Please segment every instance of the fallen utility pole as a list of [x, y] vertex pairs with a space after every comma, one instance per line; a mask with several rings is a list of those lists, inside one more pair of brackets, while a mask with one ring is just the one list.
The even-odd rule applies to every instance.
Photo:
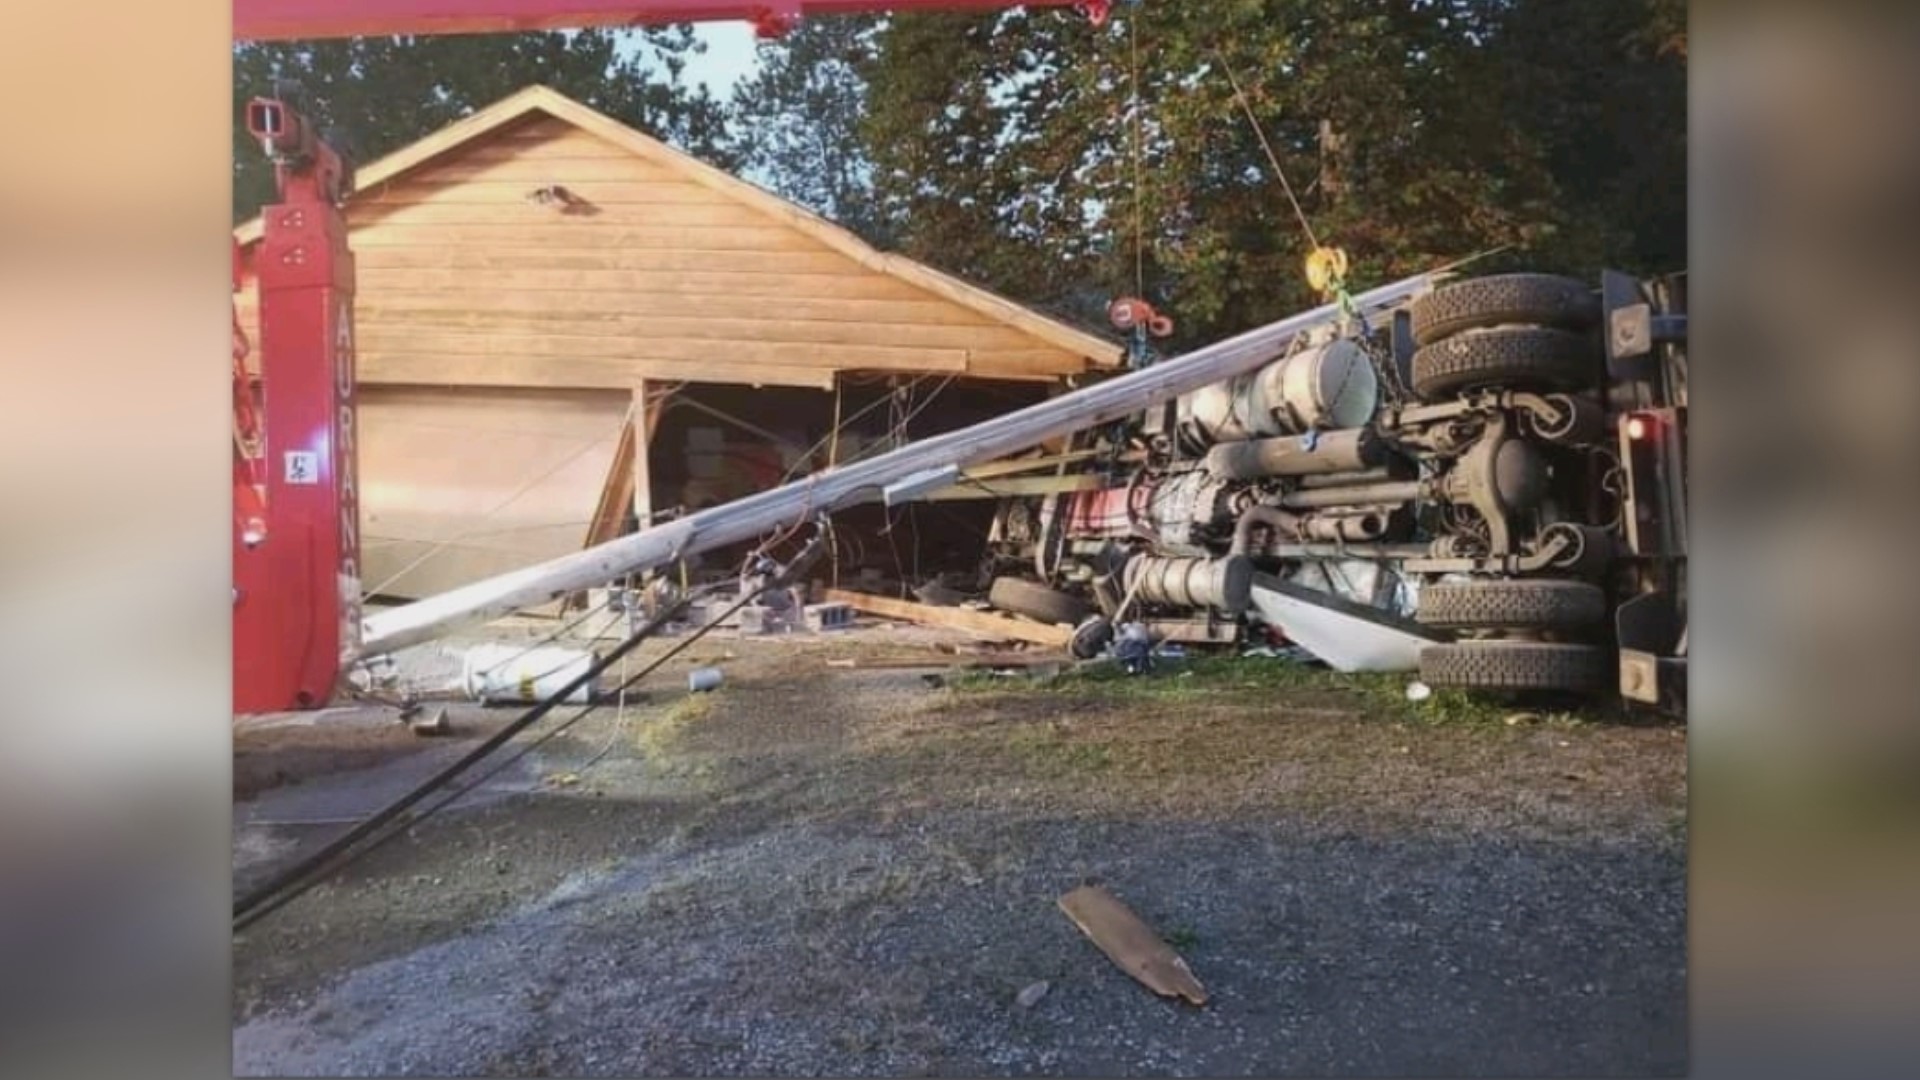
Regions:
[[[358, 659], [373, 657], [441, 636], [457, 626], [494, 619], [572, 592], [673, 563], [681, 558], [748, 540], [828, 512], [879, 498], [888, 487], [942, 471], [982, 464], [1052, 439], [1117, 419], [1254, 370], [1282, 357], [1297, 336], [1333, 323], [1343, 313], [1339, 304], [1328, 304], [1146, 368], [1066, 394], [992, 420], [922, 440], [866, 460], [832, 468], [793, 482], [552, 560], [473, 583], [366, 618]], [[1364, 317], [1395, 307], [1433, 288], [1447, 273], [1438, 271], [1407, 278], [1351, 298], [1354, 309]]]

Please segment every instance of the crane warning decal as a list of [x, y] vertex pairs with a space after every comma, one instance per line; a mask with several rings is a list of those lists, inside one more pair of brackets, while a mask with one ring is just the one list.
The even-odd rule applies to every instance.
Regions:
[[318, 454], [310, 451], [289, 451], [284, 454], [285, 466], [285, 483], [292, 485], [314, 485], [319, 483]]

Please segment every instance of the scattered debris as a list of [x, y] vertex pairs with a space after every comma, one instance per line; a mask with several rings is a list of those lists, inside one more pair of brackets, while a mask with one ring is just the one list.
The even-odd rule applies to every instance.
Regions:
[[[530, 648], [509, 644], [482, 643], [467, 650], [462, 681], [466, 692], [476, 700], [490, 704], [530, 704], [548, 698], [588, 671], [596, 659], [593, 653], [583, 650], [549, 646]], [[570, 704], [589, 704], [599, 692], [594, 680], [577, 687], [565, 701]]]
[[1129, 622], [1118, 627], [1110, 649], [1111, 655], [1130, 676], [1144, 674], [1151, 669], [1153, 656], [1153, 641], [1145, 626], [1137, 622]]
[[1531, 712], [1518, 712], [1506, 716], [1504, 720], [1506, 726], [1512, 727], [1516, 726], [1537, 724], [1541, 722], [1542, 718], [1539, 714]]
[[806, 605], [803, 610], [803, 618], [806, 629], [816, 633], [829, 631], [851, 629], [855, 624], [853, 607], [843, 602], [830, 602]]
[[1050, 982], [1046, 980], [1040, 980], [1025, 987], [1016, 995], [1015, 1004], [1022, 1009], [1031, 1009], [1041, 1001], [1050, 990]]
[[785, 611], [758, 604], [751, 604], [741, 608], [735, 615], [738, 631], [746, 636], [786, 632], [794, 629], [790, 611]]
[[1324, 662], [1307, 650], [1296, 645], [1257, 645], [1244, 649], [1240, 655], [1247, 658], [1262, 658], [1277, 659], [1299, 664], [1325, 667]]
[[415, 736], [432, 737], [450, 735], [453, 730], [447, 710], [443, 708], [437, 709], [430, 715], [423, 718], [417, 715], [419, 709], [414, 708], [415, 715], [408, 726]]
[[859, 659], [848, 657], [827, 658], [824, 665], [831, 668], [878, 670], [904, 670], [940, 668], [956, 671], [989, 671], [1031, 675], [1037, 678], [1048, 678], [1059, 673], [1066, 663], [1063, 657], [1050, 653], [1023, 654], [995, 651], [975, 655], [975, 659], [956, 661], [935, 653], [923, 658], [910, 657]]
[[964, 594], [936, 581], [921, 585], [913, 590], [915, 596], [922, 602], [930, 606], [943, 607], [957, 607], [965, 600]]
[[826, 601], [846, 604], [857, 611], [907, 622], [959, 630], [997, 640], [1025, 641], [1056, 648], [1066, 648], [1073, 633], [1069, 627], [1053, 625], [960, 607], [942, 607], [837, 589], [825, 590]]
[[1195, 1006], [1206, 1004], [1208, 994], [1178, 953], [1118, 899], [1099, 885], [1082, 885], [1061, 897], [1057, 905], [1117, 966], [1161, 996], [1182, 998]]
[[1428, 700], [1432, 695], [1432, 688], [1423, 682], [1416, 680], [1408, 684], [1405, 694], [1408, 701], [1418, 703]]
[[571, 787], [579, 784], [580, 778], [576, 773], [568, 772], [548, 774], [544, 779], [546, 783], [556, 787]]

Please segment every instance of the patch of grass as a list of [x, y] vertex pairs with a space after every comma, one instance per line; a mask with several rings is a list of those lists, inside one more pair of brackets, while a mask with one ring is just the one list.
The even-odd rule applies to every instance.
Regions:
[[1102, 772], [1112, 763], [1112, 749], [1106, 742], [1075, 740], [1045, 723], [1017, 728], [1006, 739], [1006, 748], [1010, 755], [1037, 774], [1054, 776]]
[[710, 716], [714, 707], [714, 693], [689, 693], [668, 704], [658, 715], [644, 719], [638, 726], [635, 738], [638, 748], [650, 757], [663, 757], [672, 753], [679, 739], [691, 725]]
[[1199, 939], [1198, 934], [1190, 927], [1182, 925], [1171, 929], [1163, 938], [1169, 946], [1177, 950], [1187, 949], [1198, 943]]
[[1573, 729], [1605, 718], [1599, 711], [1550, 711], [1534, 706], [1456, 690], [1437, 690], [1423, 702], [1408, 701], [1405, 690], [1414, 677], [1406, 673], [1346, 673], [1284, 659], [1213, 654], [1159, 663], [1151, 673], [1134, 677], [1114, 664], [1091, 664], [1043, 681], [998, 676], [983, 672], [959, 672], [947, 682], [950, 698], [1037, 696], [1088, 698], [1111, 702], [1135, 701], [1175, 704], [1258, 704], [1272, 701], [1277, 694], [1312, 694], [1349, 701], [1353, 711], [1378, 719], [1416, 724], [1498, 728], [1516, 714], [1530, 713], [1538, 719], [1528, 722]]

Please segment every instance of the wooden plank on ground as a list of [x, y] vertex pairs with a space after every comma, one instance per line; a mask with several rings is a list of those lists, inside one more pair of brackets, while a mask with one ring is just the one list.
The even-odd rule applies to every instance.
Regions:
[[939, 607], [840, 589], [827, 589], [824, 596], [825, 602], [845, 603], [861, 612], [915, 624], [953, 629], [993, 639], [1022, 641], [1059, 648], [1067, 647], [1072, 635], [1071, 628], [957, 607]]
[[1184, 960], [1162, 937], [1102, 886], [1088, 885], [1076, 889], [1059, 898], [1058, 906], [1092, 942], [1102, 950], [1117, 966], [1161, 996], [1181, 998], [1194, 1005], [1205, 1005], [1209, 995]]

